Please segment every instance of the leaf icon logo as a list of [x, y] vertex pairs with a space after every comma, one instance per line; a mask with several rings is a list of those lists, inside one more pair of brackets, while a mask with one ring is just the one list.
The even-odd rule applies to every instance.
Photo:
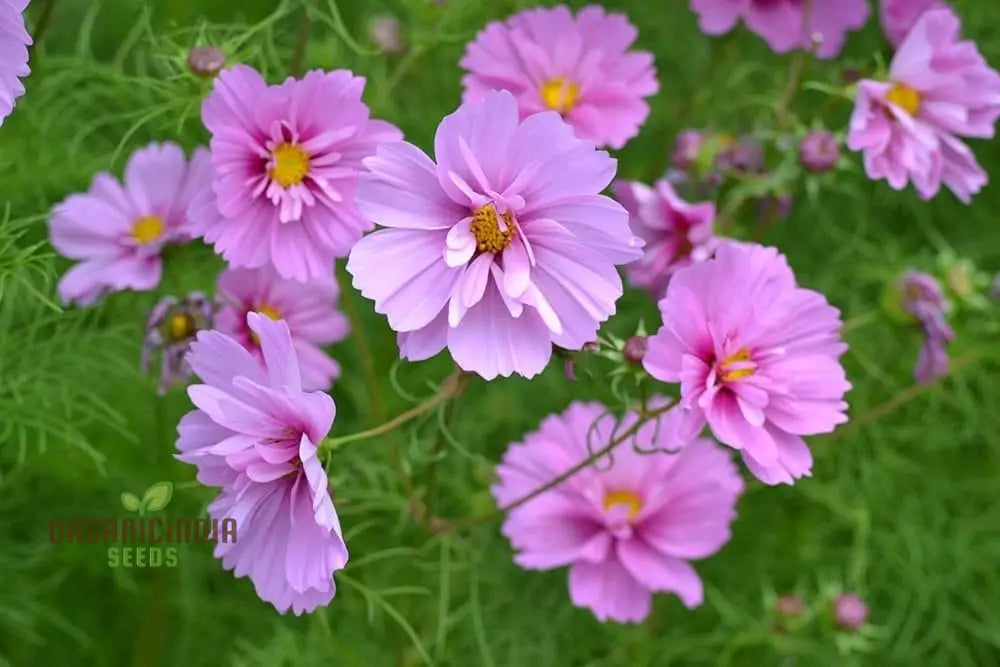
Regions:
[[121, 497], [121, 502], [124, 508], [130, 511], [138, 512], [141, 517], [148, 511], [156, 511], [164, 509], [169, 503], [172, 497], [173, 489], [172, 483], [168, 481], [156, 482], [145, 490], [142, 499], [130, 492], [122, 492]]

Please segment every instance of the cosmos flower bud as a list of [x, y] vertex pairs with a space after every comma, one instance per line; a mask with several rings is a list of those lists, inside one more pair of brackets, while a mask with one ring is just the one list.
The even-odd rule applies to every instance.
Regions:
[[188, 54], [187, 63], [190, 70], [195, 74], [202, 77], [208, 78], [216, 76], [222, 69], [225, 65], [226, 57], [222, 50], [217, 47], [210, 45], [201, 45], [192, 49]]
[[626, 361], [633, 364], [641, 364], [648, 347], [648, 337], [637, 335], [631, 337], [626, 340], [623, 350], [623, 355]]
[[372, 41], [378, 49], [384, 53], [388, 53], [393, 54], [401, 52], [404, 48], [400, 35], [400, 23], [394, 16], [388, 15], [380, 15], [373, 18], [370, 27], [370, 36]]
[[840, 157], [840, 145], [835, 136], [827, 130], [818, 130], [809, 133], [802, 141], [799, 147], [799, 160], [803, 167], [812, 172], [819, 173], [827, 171], [835, 167]]
[[861, 628], [867, 620], [869, 613], [868, 607], [859, 595], [853, 593], [842, 593], [833, 601], [833, 608], [835, 619], [839, 627], [847, 631], [854, 632]]

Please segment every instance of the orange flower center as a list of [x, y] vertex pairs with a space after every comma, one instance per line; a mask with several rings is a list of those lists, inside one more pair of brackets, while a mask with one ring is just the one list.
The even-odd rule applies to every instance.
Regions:
[[727, 382], [733, 381], [748, 377], [753, 375], [755, 371], [750, 368], [732, 368], [732, 366], [740, 362], [745, 362], [750, 360], [750, 354], [748, 349], [744, 347], [732, 355], [723, 359], [719, 366], [719, 376], [722, 381]]
[[294, 186], [302, 183], [308, 173], [310, 165], [309, 155], [300, 147], [295, 144], [284, 142], [276, 146], [271, 153], [274, 165], [269, 171], [270, 178], [284, 188]]
[[161, 217], [154, 215], [139, 217], [133, 224], [131, 231], [131, 235], [135, 241], [142, 245], [150, 244], [160, 239], [165, 231], [165, 222]]
[[177, 342], [185, 340], [189, 338], [195, 334], [197, 330], [197, 323], [192, 315], [185, 313], [179, 313], [172, 316], [169, 320], [168, 324], [169, 336], [171, 340]]
[[624, 506], [628, 508], [627, 518], [630, 522], [639, 514], [642, 508], [642, 499], [633, 491], [625, 490], [609, 491], [604, 498], [604, 509], [608, 511], [617, 506]]
[[904, 84], [896, 83], [886, 96], [887, 100], [903, 109], [911, 116], [915, 116], [919, 109], [921, 104], [921, 96], [918, 91]]
[[477, 248], [480, 252], [499, 253], [511, 244], [515, 231], [515, 226], [513, 217], [510, 212], [506, 212], [502, 216], [498, 216], [492, 202], [474, 211], [470, 228], [476, 240]]
[[579, 98], [580, 89], [578, 84], [560, 77], [556, 77], [545, 82], [540, 89], [540, 97], [547, 108], [564, 114], [570, 111], [576, 104]]

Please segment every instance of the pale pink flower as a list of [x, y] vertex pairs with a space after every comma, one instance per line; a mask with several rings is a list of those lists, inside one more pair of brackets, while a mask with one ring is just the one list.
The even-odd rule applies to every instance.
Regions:
[[86, 305], [94, 301], [106, 290], [150, 290], [160, 282], [162, 270], [161, 251], [167, 243], [188, 241], [188, 206], [210, 183], [212, 171], [208, 151], [202, 148], [196, 149], [189, 163], [179, 145], [154, 143], [135, 152], [126, 165], [123, 184], [106, 172], [95, 175], [88, 193], [71, 195], [54, 208], [49, 222], [51, 243], [61, 255], [80, 261], [64, 275], [57, 287], [62, 302]]
[[[821, 58], [832, 58], [840, 52], [848, 32], [862, 28], [869, 18], [870, 8], [867, 0], [813, 0], [807, 5], [805, 0], [691, 0], [691, 8], [699, 15], [699, 26], [705, 34], [716, 35], [727, 33], [735, 27], [740, 20], [744, 21], [749, 29], [764, 39], [773, 51], [783, 53], [794, 49], [811, 50], [815, 39], [819, 39], [816, 55]], [[805, 12], [808, 5], [810, 12]]]
[[894, 47], [898, 47], [924, 12], [929, 10], [950, 7], [942, 0], [880, 0], [880, 18], [882, 26], [888, 40]]
[[662, 179], [655, 184], [655, 189], [639, 182], [617, 181], [614, 187], [615, 196], [629, 213], [631, 230], [645, 242], [642, 259], [627, 266], [626, 271], [629, 281], [635, 286], [647, 289], [657, 297], [661, 296], [671, 274], [681, 267], [707, 259], [714, 251], [717, 241], [712, 230], [717, 208], [713, 202], [689, 203], [680, 198], [668, 180]]
[[698, 427], [707, 423], [718, 440], [741, 451], [744, 461], [757, 477], [767, 484], [788, 483], [811, 472], [812, 456], [801, 436], [828, 432], [847, 420], [843, 396], [850, 387], [839, 359], [847, 347], [840, 338], [840, 313], [820, 293], [799, 287], [784, 257], [774, 249], [751, 244], [722, 244], [712, 259], [675, 272], [659, 305], [664, 324], [650, 340], [643, 367], [655, 378], [680, 385], [682, 404]]
[[581, 138], [619, 149], [636, 134], [650, 112], [644, 98], [654, 95], [659, 89], [652, 53], [629, 50], [637, 36], [637, 30], [622, 13], [608, 13], [600, 6], [588, 5], [575, 15], [564, 5], [553, 7], [538, 7], [515, 14], [504, 22], [494, 21], [487, 25], [467, 47], [460, 64], [468, 73], [463, 79], [465, 102], [478, 102], [491, 90], [504, 88], [516, 96], [522, 119], [539, 111], [551, 110], [560, 113]]
[[348, 333], [348, 321], [336, 308], [340, 290], [334, 280], [318, 280], [306, 283], [283, 279], [269, 266], [258, 269], [228, 269], [218, 278], [217, 291], [223, 306], [216, 318], [216, 329], [232, 337], [243, 345], [259, 360], [263, 360], [259, 340], [247, 324], [247, 312], [258, 312], [274, 320], [283, 320], [289, 328], [294, 348], [301, 367], [303, 390], [327, 390], [340, 373], [340, 366], [323, 351], [322, 347], [343, 339]]
[[[678, 430], [681, 420], [674, 409], [661, 417], [662, 424], [651, 422], [640, 428], [634, 441], [628, 439], [602, 458], [560, 484], [510, 511], [501, 529], [516, 551], [515, 562], [523, 568], [543, 570], [569, 566], [569, 593], [574, 605], [589, 608], [600, 621], [639, 622], [650, 613], [653, 592], [672, 592], [690, 609], [703, 603], [703, 583], [689, 561], [714, 555], [728, 542], [737, 500], [743, 489], [742, 480], [726, 452], [706, 439], [691, 440]], [[499, 481], [491, 490], [499, 506], [507, 505], [541, 487], [608, 444], [614, 436], [634, 425], [637, 415], [629, 413], [616, 430], [615, 420], [601, 404], [576, 402], [563, 413], [546, 417], [538, 430], [510, 446], [497, 470]]]
[[247, 315], [248, 326], [260, 338], [263, 365], [235, 340], [217, 331], [200, 332], [186, 360], [204, 384], [188, 387], [188, 393], [197, 409], [187, 414], [178, 425], [178, 459], [198, 466], [198, 481], [223, 490], [207, 510], [213, 519], [234, 518], [238, 531], [235, 542], [218, 542], [214, 554], [238, 577], [249, 576], [259, 597], [283, 613], [290, 609], [297, 615], [330, 603], [336, 591], [332, 573], [346, 566], [348, 554], [337, 515], [329, 494], [327, 476], [316, 449], [331, 427], [336, 410], [332, 398], [321, 392], [303, 392], [298, 362], [287, 325], [252, 312]]
[[370, 119], [368, 107], [360, 100], [366, 81], [346, 70], [309, 72], [301, 79], [288, 78], [282, 85], [268, 86], [260, 74], [248, 66], [239, 65], [221, 72], [202, 108], [202, 119], [212, 136], [210, 147], [216, 172], [211, 191], [197, 201], [191, 212], [198, 231], [233, 267], [254, 268], [270, 265], [283, 277], [304, 282], [332, 277], [334, 257], [345, 257], [353, 244], [373, 225], [354, 206], [355, 187], [362, 159], [375, 153], [377, 144], [401, 140], [401, 133], [389, 123]]
[[19, 79], [31, 73], [28, 64], [28, 46], [32, 45], [32, 40], [25, 27], [23, 12], [28, 4], [28, 0], [0, 0], [0, 127], [4, 120], [13, 110], [16, 98], [23, 95], [25, 89]]
[[978, 164], [972, 151], [958, 137], [993, 138], [995, 121], [1000, 114], [1000, 75], [988, 66], [973, 42], [960, 40], [960, 21], [950, 9], [926, 11], [901, 44], [891, 63], [888, 81], [863, 80], [859, 82], [856, 105], [851, 119], [847, 146], [862, 153], [869, 178], [887, 180], [892, 189], [901, 190], [911, 181], [922, 199], [932, 198], [944, 183], [965, 204], [987, 183], [987, 174]]
[[447, 347], [458, 365], [487, 379], [516, 373], [530, 378], [546, 367], [554, 344], [573, 351], [596, 339], [597, 328], [613, 314], [623, 286], [614, 265], [640, 258], [642, 242], [629, 232], [627, 211], [600, 193], [614, 177], [616, 161], [575, 135], [555, 112], [543, 112], [520, 121], [516, 101], [508, 91], [493, 91], [480, 102], [465, 104], [441, 122], [435, 137], [436, 163], [409, 142], [381, 146], [376, 156], [364, 162], [369, 171], [361, 176], [357, 199], [361, 212], [385, 227], [365, 237], [352, 249], [347, 266], [355, 285], [399, 333], [400, 355], [409, 360], [427, 359]]

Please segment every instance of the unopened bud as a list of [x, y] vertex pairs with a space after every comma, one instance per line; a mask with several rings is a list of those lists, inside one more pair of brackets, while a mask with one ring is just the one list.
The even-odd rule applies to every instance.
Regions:
[[623, 355], [626, 361], [637, 365], [641, 364], [648, 349], [648, 338], [645, 336], [632, 336], [626, 340], [623, 350]]
[[225, 66], [226, 60], [225, 54], [217, 47], [209, 45], [203, 45], [193, 48], [189, 53], [187, 61], [188, 66], [193, 73], [199, 76], [208, 78], [216, 76], [219, 72]]

